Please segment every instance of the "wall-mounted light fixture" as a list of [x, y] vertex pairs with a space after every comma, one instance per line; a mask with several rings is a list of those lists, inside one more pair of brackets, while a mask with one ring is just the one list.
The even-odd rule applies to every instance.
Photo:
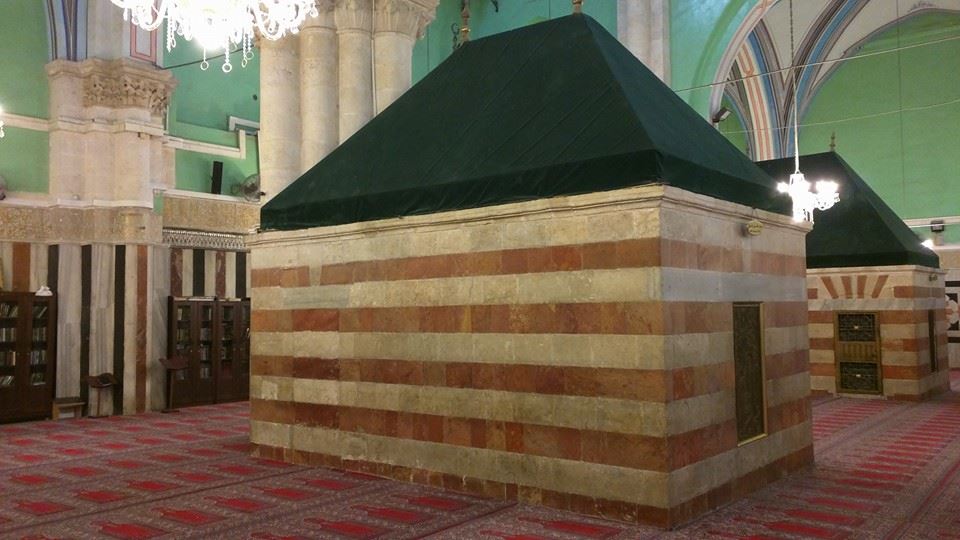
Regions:
[[945, 244], [944, 243], [945, 222], [941, 219], [935, 219], [930, 221], [930, 230], [932, 234], [932, 243], [937, 246]]
[[727, 119], [730, 115], [732, 111], [726, 107], [722, 107], [716, 111], [712, 117], [712, 121], [714, 124], [718, 124], [723, 121]]

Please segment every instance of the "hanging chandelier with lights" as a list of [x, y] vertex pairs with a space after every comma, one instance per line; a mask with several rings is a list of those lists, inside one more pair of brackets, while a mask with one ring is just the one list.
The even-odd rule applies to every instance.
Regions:
[[211, 50], [223, 50], [225, 59], [221, 69], [226, 73], [232, 70], [230, 58], [231, 49], [240, 48], [242, 56], [241, 65], [245, 66], [252, 57], [253, 40], [256, 32], [266, 39], [277, 40], [288, 34], [296, 34], [308, 16], [318, 16], [316, 0], [111, 0], [114, 4], [123, 9], [124, 19], [147, 31], [154, 31], [167, 22], [166, 45], [168, 51], [175, 47], [177, 35], [188, 41], [197, 40], [203, 49], [202, 69], [208, 69], [207, 52]]
[[[776, 187], [779, 192], [789, 195], [792, 200], [792, 214], [794, 221], [814, 223], [813, 213], [816, 208], [823, 211], [833, 207], [840, 199], [837, 182], [829, 180], [821, 180], [815, 183], [815, 191], [811, 191], [812, 184], [805, 179], [805, 175], [800, 171], [798, 99], [798, 86], [799, 66], [796, 70], [791, 66], [790, 74], [792, 78], [793, 94], [793, 128], [795, 172], [790, 175], [789, 182], [779, 182]], [[793, 0], [789, 1], [790, 18], [790, 33], [791, 59], [795, 59], [794, 38], [794, 23]]]

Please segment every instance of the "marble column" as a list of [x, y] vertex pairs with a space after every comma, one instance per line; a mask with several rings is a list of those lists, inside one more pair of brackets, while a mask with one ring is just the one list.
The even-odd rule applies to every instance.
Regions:
[[301, 147], [301, 126], [299, 86], [300, 71], [299, 60], [299, 44], [294, 36], [275, 41], [264, 39], [260, 42], [261, 57], [260, 70], [260, 111], [261, 125], [259, 137], [261, 188], [266, 194], [260, 201], [265, 202], [275, 196], [297, 178], [301, 171], [300, 151]]
[[670, 31], [669, 10], [669, 0], [618, 0], [618, 37], [623, 44], [652, 71], [669, 85], [670, 79], [670, 58], [669, 35]]
[[374, 116], [373, 88], [372, 21], [372, 0], [340, 0], [337, 4], [335, 12], [335, 20], [337, 28], [339, 52], [339, 139], [341, 143], [350, 137]]
[[301, 172], [305, 172], [333, 150], [339, 143], [338, 129], [339, 125], [338, 104], [338, 41], [336, 25], [334, 18], [334, 0], [320, 0], [317, 4], [320, 16], [308, 19], [308, 23], [300, 32], [300, 109], [302, 125], [302, 133], [300, 157]]
[[112, 60], [92, 58], [79, 62], [56, 60], [46, 65], [50, 91], [50, 145], [57, 150], [50, 155], [50, 195], [56, 199], [112, 201], [114, 205], [146, 207], [152, 204], [153, 196], [152, 187], [163, 174], [153, 158], [162, 154], [162, 140], [164, 136], [164, 118], [176, 81], [172, 73], [135, 60], [123, 58]]
[[415, 41], [433, 18], [438, 0], [379, 0], [375, 3], [373, 44], [374, 50], [375, 105], [377, 115], [405, 92], [412, 85], [412, 58]]

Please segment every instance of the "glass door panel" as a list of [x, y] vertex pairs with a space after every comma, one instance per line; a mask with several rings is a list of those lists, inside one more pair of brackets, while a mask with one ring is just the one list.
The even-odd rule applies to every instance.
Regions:
[[198, 355], [199, 369], [199, 378], [202, 380], [209, 380], [213, 378], [213, 360], [212, 356], [214, 313], [214, 309], [213, 305], [200, 305], [200, 330]]
[[49, 303], [42, 300], [34, 300], [32, 310], [30, 354], [30, 377], [29, 384], [33, 386], [41, 386], [47, 383], [48, 362], [47, 353], [49, 346], [48, 328], [49, 324]]
[[[191, 305], [187, 304], [174, 304], [174, 347], [174, 356], [181, 356], [187, 358], [191, 356], [193, 338], [192, 334], [192, 327], [193, 317]], [[187, 377], [187, 370], [178, 370], [174, 372], [176, 381], [184, 381]]]
[[0, 389], [13, 389], [16, 383], [17, 349], [18, 315], [19, 305], [18, 301], [2, 301], [0, 305]]
[[226, 304], [221, 305], [221, 345], [219, 353], [220, 359], [220, 376], [225, 379], [232, 379], [234, 375], [235, 337], [234, 333], [235, 325], [235, 306]]

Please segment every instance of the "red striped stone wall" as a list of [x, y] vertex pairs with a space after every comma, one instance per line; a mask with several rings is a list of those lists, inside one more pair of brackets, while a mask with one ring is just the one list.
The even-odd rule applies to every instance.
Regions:
[[[837, 393], [835, 346], [835, 324], [837, 311], [861, 311], [877, 313], [880, 326], [882, 387], [884, 396], [892, 399], [922, 400], [947, 390], [949, 386], [947, 323], [945, 311], [944, 274], [941, 270], [915, 266], [892, 266], [886, 267], [821, 269], [810, 269], [807, 276], [810, 319], [811, 384], [814, 392]], [[935, 372], [931, 370], [928, 310], [934, 310], [936, 323], [936, 353], [939, 370]]]
[[[264, 233], [252, 240], [252, 440], [260, 455], [302, 463], [347, 468], [496, 497], [521, 500], [623, 520], [674, 527], [812, 461], [805, 286], [804, 231], [780, 216], [762, 213], [765, 229], [759, 237], [744, 236], [742, 226], [753, 217], [750, 209], [659, 185], [620, 191], [304, 231]], [[764, 302], [767, 436], [738, 447], [734, 403], [732, 310], [734, 301]]]

